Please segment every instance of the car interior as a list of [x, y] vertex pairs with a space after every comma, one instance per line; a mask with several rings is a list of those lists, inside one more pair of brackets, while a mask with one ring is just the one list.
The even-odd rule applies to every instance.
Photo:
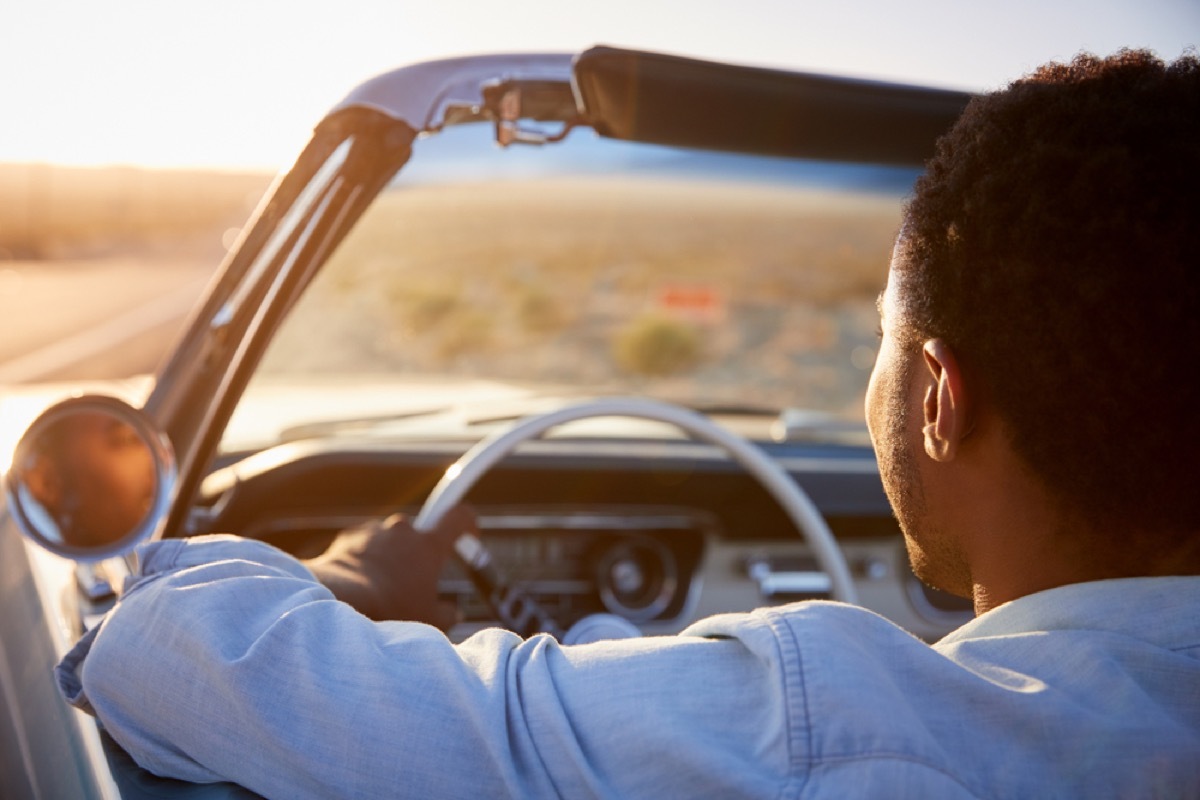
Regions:
[[[908, 569], [903, 540], [883, 494], [862, 418], [862, 397], [873, 356], [875, 307], [902, 201], [937, 136], [968, 99], [961, 93], [721, 65], [670, 56], [595, 47], [572, 60], [563, 79], [469, 75], [478, 102], [439, 98], [438, 114], [398, 158], [384, 143], [398, 122], [376, 111], [388, 87], [363, 88], [316, 131], [309, 183], [294, 191], [293, 213], [322, 181], [348, 180], [382, 187], [326, 253], [320, 273], [252, 343], [262, 355], [244, 357], [245, 388], [204, 470], [193, 467], [196, 503], [168, 534], [228, 532], [259, 538], [302, 556], [315, 555], [341, 529], [400, 510], [414, 515], [442, 475], [475, 442], [527, 416], [583, 400], [617, 396], [648, 397], [685, 407], [757, 444], [815, 503], [851, 573], [855, 599], [931, 641], [970, 618], [969, 603], [921, 585]], [[480, 515], [483, 542], [504, 585], [565, 630], [592, 613], [616, 614], [648, 634], [672, 633], [709, 614], [806, 599], [839, 598], [826, 565], [771, 492], [724, 448], [661, 421], [607, 416], [552, 427], [499, 459], [464, 498]], [[464, 615], [454, 639], [505, 620], [462, 558], [442, 575], [441, 591]], [[251, 298], [254, 285], [244, 278], [239, 292]]]

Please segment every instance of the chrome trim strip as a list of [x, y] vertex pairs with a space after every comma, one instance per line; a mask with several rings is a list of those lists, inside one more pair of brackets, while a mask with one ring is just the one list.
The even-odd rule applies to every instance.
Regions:
[[330, 110], [330, 114], [352, 107], [371, 108], [405, 123], [418, 132], [436, 132], [444, 123], [446, 110], [453, 106], [477, 107], [483, 104], [482, 86], [489, 82], [509, 80], [546, 80], [570, 83], [574, 54], [544, 54], [507, 54], [453, 58], [414, 64], [381, 74], [356, 87], [339, 103]]
[[696, 522], [685, 515], [632, 515], [597, 513], [573, 514], [568, 512], [561, 514], [518, 514], [484, 515], [479, 517], [480, 527], [487, 530], [533, 529], [538, 530], [553, 528], [573, 530], [671, 530], [680, 529], [689, 530], [697, 527]]
[[[644, 514], [628, 515], [617, 512], [592, 512], [580, 514], [556, 513], [482, 514], [477, 518], [481, 530], [546, 530], [550, 529], [626, 531], [631, 530], [703, 530], [704, 526], [700, 518], [682, 514]], [[338, 514], [309, 514], [277, 518], [247, 529], [244, 535], [251, 537], [262, 534], [270, 534], [322, 529], [345, 529], [362, 523], [370, 518], [362, 515]]]
[[[457, 441], [381, 441], [332, 439], [285, 443], [265, 450], [250, 459], [270, 458], [262, 463], [263, 470], [292, 458], [325, 453], [389, 453], [401, 455], [411, 450], [422, 455], [444, 455], [461, 456], [476, 439]], [[610, 441], [573, 438], [568, 441], [551, 437], [547, 440], [529, 441], [518, 446], [513, 455], [562, 455], [567, 448], [571, 457], [590, 458], [631, 458], [631, 443], [627, 441]], [[775, 461], [787, 471], [850, 474], [878, 474], [877, 462], [873, 456], [865, 454], [861, 457], [829, 458], [814, 456], [796, 456], [774, 457]], [[652, 450], [655, 458], [701, 461], [717, 463], [734, 461], [720, 447], [681, 439], [676, 441], [642, 441], [632, 446], [639, 449], [639, 454]]]
[[751, 567], [750, 576], [755, 580], [764, 599], [774, 599], [780, 595], [808, 595], [815, 594], [828, 595], [832, 587], [832, 582], [827, 574], [817, 571], [772, 572], [767, 564], [760, 562]]
[[[539, 595], [545, 593], [552, 594], [577, 596], [586, 594], [592, 590], [592, 584], [582, 580], [538, 580], [533, 585]], [[444, 581], [439, 584], [439, 590], [463, 594], [470, 594], [477, 591], [473, 583], [466, 579], [453, 579]]]

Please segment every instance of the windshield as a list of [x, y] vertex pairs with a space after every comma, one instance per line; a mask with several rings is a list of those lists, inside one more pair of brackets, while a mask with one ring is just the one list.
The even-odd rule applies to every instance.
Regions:
[[877, 347], [875, 298], [882, 287], [903, 198], [917, 174], [913, 169], [777, 159], [689, 151], [608, 140], [583, 129], [552, 146], [498, 148], [490, 126], [472, 123], [416, 141], [411, 162], [368, 209], [279, 329], [227, 432], [223, 450], [266, 444], [338, 420], [377, 423], [391, 435], [429, 435], [429, 424], [412, 424], [413, 417], [471, 405], [480, 413], [516, 398], [611, 394], [650, 396], [701, 408], [817, 411], [843, 421], [861, 422], [863, 397]]

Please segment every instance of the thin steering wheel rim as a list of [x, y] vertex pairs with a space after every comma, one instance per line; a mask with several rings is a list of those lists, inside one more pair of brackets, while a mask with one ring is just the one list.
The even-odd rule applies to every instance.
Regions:
[[813, 552], [820, 566], [830, 578], [832, 599], [857, 604], [857, 595], [847, 562], [828, 525], [807, 494], [777, 463], [752, 442], [723, 428], [697, 412], [664, 402], [641, 398], [615, 397], [575, 404], [523, 419], [508, 428], [485, 437], [448, 468], [412, 522], [417, 531], [432, 531], [450, 509], [461, 502], [480, 477], [521, 444], [565, 423], [596, 417], [626, 417], [652, 420], [672, 424], [700, 440], [720, 446], [762, 484], [783, 509]]

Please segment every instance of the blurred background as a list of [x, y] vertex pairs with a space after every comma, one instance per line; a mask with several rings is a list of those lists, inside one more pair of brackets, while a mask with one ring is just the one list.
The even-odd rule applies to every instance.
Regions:
[[1200, 4], [1193, 0], [1060, 0], [860, 2], [606, 0], [602, 2], [407, 2], [403, 0], [343, 0], [337, 3], [218, 0], [189, 5], [136, 0], [93, 2], [45, 0], [0, 8], [0, 385], [0, 389], [37, 381], [122, 377], [152, 371], [274, 174], [288, 166], [325, 110], [366, 77], [405, 63], [452, 55], [504, 51], [575, 51], [600, 43], [744, 63], [977, 90], [997, 88], [1048, 59], [1068, 59], [1082, 49], [1105, 55], [1123, 47], [1147, 47], [1170, 60], [1200, 40]]

